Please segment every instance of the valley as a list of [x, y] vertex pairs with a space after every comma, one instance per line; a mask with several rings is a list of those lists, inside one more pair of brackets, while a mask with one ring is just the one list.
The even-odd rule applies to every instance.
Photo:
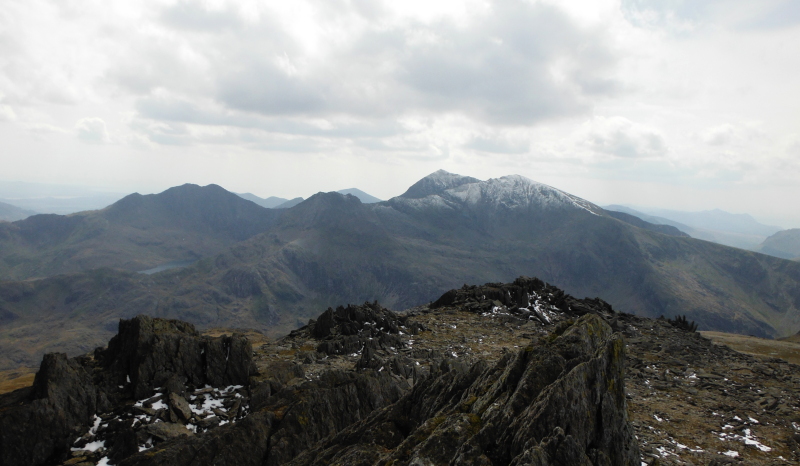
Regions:
[[[772, 338], [793, 335], [800, 327], [800, 263], [663, 232], [614, 218], [593, 203], [517, 175], [484, 181], [439, 171], [419, 181], [404, 194], [388, 201], [365, 204], [351, 194], [319, 193], [289, 209], [264, 209], [218, 187], [183, 186], [150, 196], [132, 195], [101, 211], [66, 217], [37, 216], [6, 226], [8, 247], [22, 242], [35, 253], [12, 267], [13, 248], [3, 248], [6, 280], [0, 283], [0, 370], [35, 365], [45, 352], [62, 351], [75, 356], [105, 342], [114, 333], [118, 319], [142, 314], [187, 320], [202, 329], [217, 327], [256, 329], [274, 337], [305, 324], [319, 309], [340, 304], [376, 300], [396, 311], [431, 302], [446, 290], [468, 283], [509, 281], [522, 274], [536, 276], [576, 296], [601, 297], [622, 312], [651, 317], [685, 315], [701, 329]], [[193, 264], [148, 275], [134, 273], [171, 262], [194, 260]], [[90, 224], [104, 225], [90, 235]]]

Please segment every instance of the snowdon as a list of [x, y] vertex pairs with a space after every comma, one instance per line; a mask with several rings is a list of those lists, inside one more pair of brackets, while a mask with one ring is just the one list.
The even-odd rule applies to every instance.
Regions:
[[[44, 352], [58, 350], [75, 355], [100, 345], [113, 335], [118, 319], [142, 314], [190, 321], [201, 329], [216, 327], [251, 328], [273, 336], [284, 334], [314, 318], [318, 309], [345, 303], [376, 301], [395, 311], [429, 303], [446, 291], [467, 283], [508, 282], [520, 275], [536, 276], [576, 296], [601, 297], [622, 312], [651, 317], [684, 315], [702, 330], [716, 330], [767, 337], [789, 336], [800, 330], [800, 263], [694, 239], [665, 227], [612, 215], [591, 202], [552, 187], [515, 175], [484, 181], [439, 170], [415, 183], [404, 194], [385, 201], [366, 204], [350, 194], [319, 193], [290, 208], [266, 209], [216, 186], [183, 185], [152, 196], [133, 194], [103, 210], [67, 216], [37, 216], [7, 225], [2, 236], [5, 272], [26, 280], [0, 283], [1, 326], [7, 331], [34, 335], [46, 344], [27, 347], [17, 342], [0, 342], [3, 352], [14, 357], [1, 362], [4, 369], [37, 364]], [[148, 275], [134, 273], [176, 261], [195, 261], [189, 266]], [[14, 246], [28, 243], [29, 249]]]

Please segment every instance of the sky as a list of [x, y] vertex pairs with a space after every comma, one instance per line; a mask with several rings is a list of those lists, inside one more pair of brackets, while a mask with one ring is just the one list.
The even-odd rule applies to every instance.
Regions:
[[116, 192], [153, 193], [182, 183], [218, 184], [232, 191], [290, 198], [355, 186], [384, 200], [400, 194], [417, 180], [438, 169], [485, 179], [516, 173], [603, 205], [614, 203], [692, 211], [719, 208], [787, 228], [800, 226], [800, 2], [789, 0], [390, 1], [372, 0], [215, 1], [3, 0], [0, 19], [0, 180], [90, 187]]

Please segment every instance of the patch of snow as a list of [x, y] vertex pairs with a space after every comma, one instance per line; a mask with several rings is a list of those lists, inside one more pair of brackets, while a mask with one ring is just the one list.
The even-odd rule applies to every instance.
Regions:
[[80, 451], [82, 450], [94, 452], [101, 448], [105, 448], [105, 441], [99, 441], [88, 442], [84, 447], [80, 448], [71, 448], [71, 451]]
[[739, 453], [736, 451], [730, 450], [723, 453], [722, 454], [730, 457], [735, 458], [739, 456]]
[[91, 435], [95, 435], [100, 425], [102, 420], [97, 415], [93, 415], [93, 424], [89, 431]]

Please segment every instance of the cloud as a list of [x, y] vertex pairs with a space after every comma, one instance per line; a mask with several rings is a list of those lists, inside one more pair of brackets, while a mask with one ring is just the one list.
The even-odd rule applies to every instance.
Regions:
[[315, 10], [309, 18], [302, 15], [310, 5], [304, 4], [293, 18], [262, 5], [255, 11], [225, 7], [212, 9], [197, 1], [182, 1], [160, 12], [162, 32], [140, 40], [107, 74], [125, 89], [148, 99], [161, 92], [194, 102], [209, 98], [220, 106], [219, 113], [229, 119], [232, 113], [282, 117], [373, 119], [398, 119], [410, 115], [442, 116], [454, 113], [495, 126], [528, 125], [585, 113], [593, 107], [595, 99], [619, 94], [622, 88], [614, 76], [617, 58], [603, 30], [581, 27], [554, 6], [515, 0], [495, 2], [467, 15], [402, 16], [388, 8], [365, 9], [362, 3], [345, 2]]
[[748, 0], [662, 0], [658, 1], [640, 0], [623, 0], [620, 8], [631, 23], [641, 27], [658, 27], [681, 33], [690, 32], [705, 32], [710, 25], [721, 25], [732, 29], [753, 30], [782, 29], [800, 24], [800, 4], [795, 0], [767, 0], [756, 2]]
[[597, 117], [581, 129], [581, 137], [583, 145], [596, 152], [622, 158], [656, 158], [666, 155], [668, 149], [663, 136], [656, 130], [647, 126], [635, 123], [623, 117]]
[[168, 7], [161, 12], [161, 20], [170, 26], [183, 29], [207, 32], [221, 32], [227, 30], [236, 29], [240, 27], [244, 24], [242, 19], [239, 14], [231, 9], [221, 8], [213, 10], [206, 8], [207, 5], [196, 2], [184, 1], [180, 1], [177, 3]]
[[721, 147], [733, 147], [744, 148], [755, 143], [763, 142], [766, 135], [764, 131], [758, 123], [739, 123], [737, 124], [725, 123], [704, 129], [700, 134], [700, 139], [707, 145]]
[[530, 148], [530, 142], [526, 141], [515, 141], [504, 138], [484, 137], [480, 136], [472, 139], [465, 147], [483, 152], [506, 154], [519, 154], [528, 152]]
[[78, 138], [84, 142], [96, 144], [104, 144], [110, 142], [110, 137], [107, 131], [105, 122], [101, 118], [93, 117], [80, 119], [76, 124], [75, 128]]
[[15, 121], [17, 118], [16, 114], [11, 106], [5, 105], [0, 105], [0, 121]]

